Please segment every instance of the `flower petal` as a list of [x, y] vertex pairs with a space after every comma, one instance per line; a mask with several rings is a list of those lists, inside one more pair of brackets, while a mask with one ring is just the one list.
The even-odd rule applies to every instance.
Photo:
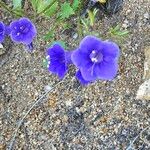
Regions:
[[116, 76], [118, 69], [118, 65], [116, 61], [114, 61], [107, 63], [103, 61], [104, 62], [99, 63], [101, 64], [96, 64], [94, 68], [94, 71], [96, 75], [98, 78], [99, 79], [106, 80], [110, 80], [114, 79], [115, 75]]
[[56, 44], [51, 47], [47, 49], [47, 55], [50, 55], [51, 58], [56, 57], [64, 56], [64, 50], [60, 45]]
[[80, 69], [80, 68], [85, 66], [90, 63], [91, 63], [91, 62], [90, 58], [88, 54], [83, 52], [79, 49], [77, 50], [75, 50], [72, 54], [71, 58], [73, 63], [76, 67]]
[[81, 41], [80, 46], [81, 51], [89, 54], [94, 50], [101, 50], [102, 46], [102, 41], [100, 39], [93, 36], [87, 36]]
[[66, 51], [65, 54], [66, 63], [68, 64], [72, 64], [71, 55], [72, 57], [72, 51]]
[[30, 35], [30, 36], [34, 37], [37, 33], [37, 31], [35, 26], [28, 18], [24, 18], [24, 17], [20, 19], [19, 20], [20, 25], [24, 25], [30, 32], [29, 31]]
[[29, 34], [21, 34], [22, 36], [21, 41], [22, 43], [27, 45], [31, 43], [33, 40], [33, 38], [32, 33], [27, 33]]
[[18, 21], [19, 20], [14, 20], [14, 21], [10, 23], [10, 28], [11, 30], [15, 30], [18, 29], [19, 25], [20, 25]]
[[81, 73], [83, 78], [85, 79], [83, 80], [92, 81], [96, 80], [97, 77], [94, 71], [94, 68], [95, 64], [90, 65], [92, 64], [85, 66], [87, 67], [80, 68]]
[[108, 62], [109, 61], [111, 61], [115, 59], [117, 60], [119, 57], [120, 50], [119, 49], [118, 45], [113, 42], [108, 41], [104, 41], [103, 44], [102, 52], [104, 60]]
[[80, 70], [79, 69], [76, 73], [75, 77], [76, 75], [76, 77], [82, 85], [86, 85], [90, 83], [91, 82], [83, 79], [85, 78], [83, 78]]
[[4, 40], [5, 36], [5, 26], [3, 22], [0, 22], [0, 42], [1, 44]]
[[17, 42], [15, 43], [20, 43], [22, 40], [22, 35], [16, 32], [17, 31], [12, 31], [10, 35], [12, 41]]
[[57, 62], [52, 62], [49, 67], [48, 70], [53, 73], [57, 75], [58, 75], [58, 76], [61, 80], [65, 75], [68, 69], [66, 65], [65, 64], [61, 64]]

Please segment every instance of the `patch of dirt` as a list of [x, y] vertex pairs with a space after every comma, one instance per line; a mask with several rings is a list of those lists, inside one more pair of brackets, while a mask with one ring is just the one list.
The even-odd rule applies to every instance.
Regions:
[[[15, 140], [14, 149], [27, 149], [48, 150], [63, 149], [78, 150], [82, 149], [89, 150], [113, 150], [125, 150], [140, 132], [149, 125], [148, 106], [148, 101], [140, 100], [136, 100], [136, 93], [139, 86], [142, 83], [144, 55], [144, 49], [148, 44], [149, 21], [144, 14], [149, 13], [149, 8], [150, 4], [149, 0], [125, 0], [122, 11], [110, 17], [105, 16], [102, 20], [97, 21], [94, 27], [95, 31], [107, 36], [107, 32], [109, 28], [119, 23], [123, 28], [127, 28], [130, 32], [128, 38], [119, 46], [121, 47], [120, 68], [117, 76], [112, 82], [99, 81], [86, 87], [81, 87], [77, 81], [72, 79], [73, 74], [71, 70], [66, 80], [62, 83], [43, 99], [43, 102], [36, 106], [26, 118], [19, 131]], [[42, 60], [45, 56], [45, 51], [47, 47], [48, 43], [43, 40], [43, 36], [53, 25], [50, 21], [44, 20], [40, 20], [35, 23], [38, 29], [38, 36], [34, 43], [35, 49], [34, 53], [31, 54], [27, 53], [22, 45], [12, 44], [8, 38], [5, 46], [7, 51], [1, 59], [2, 63], [1, 67], [0, 110], [0, 149], [6, 149], [9, 145], [15, 130], [19, 121], [37, 97], [39, 97], [45, 92], [45, 88], [48, 84], [51, 87], [59, 81], [58, 78], [50, 74], [46, 69], [42, 67]], [[132, 146], [134, 149], [140, 149], [149, 150], [149, 140], [148, 129], [141, 133]], [[59, 40], [67, 41], [68, 46], [72, 49], [76, 48], [79, 41], [78, 37], [75, 39], [68, 35], [64, 34], [59, 29], [56, 33], [56, 39]], [[11, 18], [5, 11], [1, 16], [1, 20], [7, 23], [11, 22]]]

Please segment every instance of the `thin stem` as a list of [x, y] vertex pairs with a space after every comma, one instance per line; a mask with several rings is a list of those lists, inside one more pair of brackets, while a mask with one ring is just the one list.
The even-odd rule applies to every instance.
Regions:
[[0, 6], [6, 10], [10, 13], [15, 15], [19, 17], [23, 17], [21, 15], [14, 11], [5, 4], [4, 2], [0, 1]]

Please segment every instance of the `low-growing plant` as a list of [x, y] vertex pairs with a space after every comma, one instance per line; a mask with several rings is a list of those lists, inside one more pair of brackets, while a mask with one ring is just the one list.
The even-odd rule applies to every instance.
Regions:
[[[60, 79], [64, 79], [69, 70], [70, 64], [76, 68], [76, 72], [74, 74], [75, 78], [79, 81], [81, 85], [87, 85], [97, 81], [98, 80], [105, 80], [109, 81], [114, 79], [117, 75], [119, 67], [120, 48], [116, 43], [109, 40], [103, 40], [99, 39], [99, 35], [97, 35], [96, 31], [90, 29], [94, 27], [96, 20], [96, 15], [98, 11], [97, 9], [91, 10], [87, 10], [88, 14], [88, 17], [80, 17], [81, 0], [74, 0], [70, 1], [66, 0], [58, 1], [60, 0], [30, 0], [31, 6], [29, 6], [33, 13], [29, 18], [27, 13], [24, 9], [24, 0], [13, 0], [13, 7], [8, 7], [5, 3], [0, 1], [0, 6], [16, 16], [17, 19], [11, 22], [10, 25], [6, 25], [2, 22], [0, 22], [0, 44], [4, 42], [6, 36], [10, 36], [11, 40], [16, 43], [20, 43], [24, 44], [27, 48], [28, 52], [32, 52], [33, 48], [33, 40], [37, 34], [37, 29], [33, 22], [35, 21], [40, 17], [44, 17], [46, 19], [51, 19], [52, 16], [54, 20], [53, 28], [49, 30], [47, 34], [44, 37], [45, 40], [51, 40], [51, 42], [46, 50], [46, 55], [43, 61], [43, 67], [47, 69], [51, 73], [57, 75]], [[62, 40], [54, 41], [54, 33], [56, 28], [61, 25], [62, 27], [67, 28], [71, 26], [67, 24], [68, 19], [72, 16], [77, 14], [78, 19], [77, 24], [77, 28], [78, 32], [82, 39], [79, 43], [75, 50], [68, 50], [68, 48]], [[61, 81], [48, 90], [46, 93], [36, 100], [20, 121], [12, 139], [9, 150], [11, 150], [13, 146], [14, 140], [21, 125], [26, 117], [31, 111], [42, 99], [45, 96], [57, 86], [61, 83]], [[118, 24], [115, 28], [110, 28], [109, 33], [111, 36], [118, 37], [123, 37], [128, 34], [128, 30], [122, 30]], [[108, 1], [102, 0], [90, 0], [95, 3], [98, 2], [104, 4]]]

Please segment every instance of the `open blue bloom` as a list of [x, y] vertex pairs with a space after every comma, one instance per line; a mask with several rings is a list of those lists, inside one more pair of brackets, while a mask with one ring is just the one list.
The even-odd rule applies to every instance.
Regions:
[[62, 78], [64, 77], [68, 70], [68, 66], [71, 62], [71, 52], [66, 52], [59, 44], [56, 44], [52, 45], [52, 47], [48, 48], [47, 52], [46, 57], [48, 61], [48, 70], [53, 73], [59, 76], [59, 78], [63, 79]]
[[0, 22], [0, 42], [1, 44], [4, 40], [5, 36], [5, 26], [3, 22]]
[[87, 81], [94, 81], [97, 79], [107, 80], [111, 80], [116, 76], [118, 69], [119, 48], [115, 43], [108, 41], [102, 41], [99, 39], [93, 36], [86, 36], [81, 42], [79, 48], [75, 51], [73, 53], [71, 57], [73, 63], [81, 72], [82, 78]]
[[11, 31], [10, 36], [12, 40], [13, 41], [18, 43], [22, 43], [28, 45], [30, 45], [37, 33], [36, 29], [34, 25], [29, 19], [25, 18], [21, 18], [18, 20], [13, 21], [10, 25], [10, 29]]

